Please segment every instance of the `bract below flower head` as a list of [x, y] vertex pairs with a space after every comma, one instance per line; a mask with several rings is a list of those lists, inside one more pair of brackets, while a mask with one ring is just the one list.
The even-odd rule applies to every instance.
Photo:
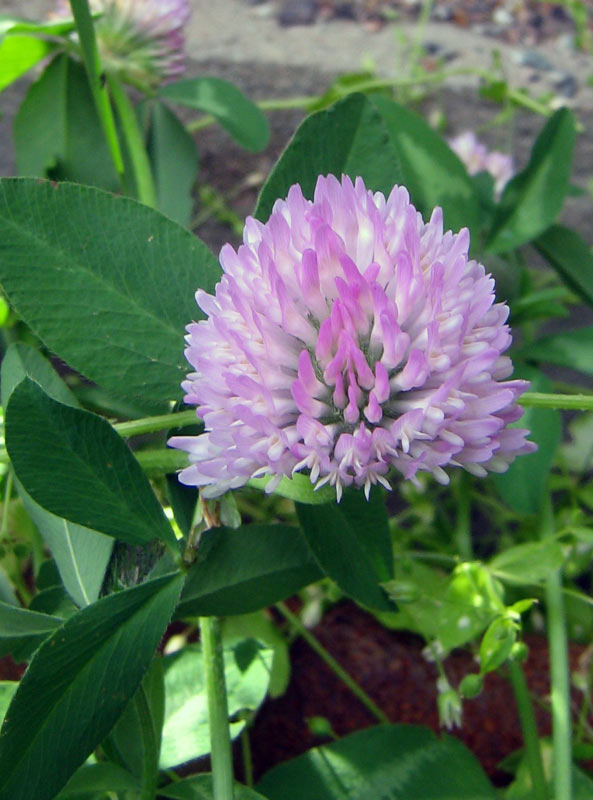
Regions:
[[[190, 16], [189, 0], [90, 0], [91, 13], [101, 13], [95, 24], [96, 37], [102, 64], [107, 71], [120, 73], [126, 79], [146, 87], [155, 87], [164, 81], [181, 75], [184, 70], [184, 42], [183, 29]], [[55, 17], [71, 16], [70, 4], [65, 0], [58, 0]]]
[[496, 196], [500, 196], [505, 186], [515, 173], [514, 163], [511, 156], [498, 151], [489, 151], [483, 143], [479, 141], [473, 131], [466, 131], [451, 139], [447, 143], [464, 164], [469, 174], [473, 175], [481, 172], [487, 172], [491, 174], [494, 180]]
[[187, 451], [191, 463], [179, 476], [182, 483], [203, 487], [203, 495], [210, 498], [247, 483], [252, 476], [273, 475], [267, 489], [273, 490], [281, 478], [306, 469], [315, 487], [330, 483], [340, 497], [344, 486], [364, 487], [366, 494], [376, 482], [390, 488], [394, 469], [410, 480], [422, 469], [443, 483], [449, 482], [444, 467], [459, 466], [478, 476], [504, 471], [517, 454], [531, 452], [535, 447], [525, 440], [526, 430], [507, 427], [523, 414], [515, 400], [529, 385], [521, 380], [507, 381], [512, 372], [511, 360], [502, 354], [511, 343], [507, 305], [494, 303], [494, 282], [478, 262], [468, 259], [469, 231], [443, 232], [441, 209], [436, 208], [427, 224], [411, 203], [406, 188], [396, 186], [388, 197], [367, 190], [362, 180], [318, 178], [313, 201], [305, 199], [298, 184], [291, 188], [286, 200], [278, 200], [267, 223], [248, 218], [239, 251], [225, 244], [219, 256], [224, 273], [213, 297], [200, 289], [195, 298], [208, 319], [188, 325], [186, 357], [194, 369], [183, 384], [187, 403], [196, 404], [206, 432], [196, 437], [173, 437], [168, 444]]

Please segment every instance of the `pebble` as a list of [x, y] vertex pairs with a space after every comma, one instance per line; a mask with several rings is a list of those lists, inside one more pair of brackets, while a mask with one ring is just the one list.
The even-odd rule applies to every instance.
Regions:
[[283, 0], [278, 16], [278, 20], [279, 24], [286, 27], [296, 25], [307, 25], [312, 24], [315, 20], [317, 12], [317, 4], [316, 0]]
[[553, 86], [556, 91], [564, 97], [569, 98], [575, 97], [578, 92], [578, 82], [575, 76], [568, 72], [561, 72], [553, 74]]
[[515, 54], [514, 59], [519, 65], [528, 67], [542, 71], [550, 71], [554, 69], [554, 65], [549, 60], [549, 59], [537, 50], [533, 49], [526, 50], [522, 50]]

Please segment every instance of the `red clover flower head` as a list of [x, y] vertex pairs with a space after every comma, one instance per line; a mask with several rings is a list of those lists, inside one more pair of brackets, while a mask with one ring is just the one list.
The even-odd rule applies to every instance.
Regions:
[[183, 384], [186, 403], [195, 404], [206, 429], [200, 436], [175, 436], [168, 443], [188, 452], [190, 465], [179, 473], [181, 483], [202, 487], [205, 498], [245, 485], [252, 477], [273, 476], [266, 488], [271, 492], [283, 477], [305, 469], [316, 488], [330, 483], [340, 500], [344, 486], [362, 487], [367, 495], [375, 482], [390, 488], [394, 469], [413, 481], [418, 471], [429, 471], [444, 485], [449, 479], [444, 467], [459, 466], [478, 476], [505, 471], [516, 455], [536, 449], [524, 439], [528, 431], [508, 426], [523, 414], [515, 400], [529, 387], [525, 380], [506, 381], [513, 371], [510, 359], [502, 354], [511, 344], [507, 305], [494, 302], [494, 281], [480, 264], [468, 258], [469, 232], [443, 232], [441, 208], [436, 208], [427, 224], [413, 206], [405, 187], [395, 186], [388, 198], [367, 190], [361, 178], [318, 177], [313, 202], [304, 198], [300, 186], [294, 184], [285, 200], [277, 200], [266, 224], [248, 217], [239, 251], [226, 244], [219, 255], [224, 274], [213, 296], [199, 289], [195, 299], [208, 318], [188, 325], [186, 356], [193, 369]]
[[473, 131], [466, 131], [447, 141], [449, 145], [464, 164], [469, 174], [473, 175], [483, 171], [491, 174], [494, 180], [495, 194], [499, 197], [508, 181], [512, 178], [515, 173], [514, 163], [511, 156], [498, 151], [489, 151], [484, 144], [479, 141]]
[[[134, 83], [153, 88], [165, 81], [180, 76], [184, 70], [184, 42], [183, 29], [190, 16], [189, 0], [90, 0], [91, 13], [101, 13], [95, 24], [96, 37], [102, 64], [107, 71], [122, 73], [124, 78]], [[55, 17], [71, 16], [70, 4], [65, 0], [58, 0]]]

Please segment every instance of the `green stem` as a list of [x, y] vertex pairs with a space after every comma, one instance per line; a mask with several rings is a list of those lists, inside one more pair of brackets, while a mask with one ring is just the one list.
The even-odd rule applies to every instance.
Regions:
[[210, 733], [212, 774], [213, 778], [213, 800], [233, 800], [233, 775], [230, 734], [228, 720], [228, 708], [226, 691], [220, 620], [215, 617], [200, 617], [199, 622], [204, 664]]
[[154, 800], [156, 792], [159, 756], [158, 739], [154, 726], [154, 722], [147, 696], [143, 685], [140, 686], [134, 698], [140, 724], [140, 729], [144, 755], [142, 767], [142, 787], [138, 800]]
[[93, 21], [89, 7], [88, 0], [70, 0], [72, 10], [80, 42], [84, 62], [92, 95], [116, 172], [123, 186], [124, 172], [124, 165], [110, 102], [102, 80], [103, 74], [96, 41]]
[[282, 602], [277, 602], [276, 607], [280, 612], [291, 624], [334, 673], [350, 690], [374, 717], [381, 723], [389, 723], [390, 721], [386, 714], [382, 711], [366, 693], [319, 642], [294, 613]]
[[1, 523], [0, 530], [0, 541], [6, 538], [8, 530], [8, 520], [10, 499], [12, 491], [13, 479], [13, 471], [10, 465], [6, 474], [6, 479]]
[[471, 534], [470, 514], [471, 508], [471, 481], [469, 475], [462, 472], [459, 476], [456, 486], [457, 491], [456, 516], [455, 530], [454, 534], [455, 538], [455, 542], [458, 554], [465, 560], [469, 561], [473, 559], [473, 548]]
[[179, 428], [198, 423], [195, 410], [188, 410], [177, 413], [171, 413], [118, 423], [113, 424], [114, 429], [124, 438], [165, 430], [169, 428]]
[[121, 127], [132, 163], [138, 199], [144, 204], [153, 208], [157, 206], [156, 191], [150, 162], [146, 150], [142, 133], [139, 126], [136, 112], [128, 96], [119, 79], [110, 74], [107, 80], [116, 109], [121, 123]]
[[517, 402], [524, 407], [544, 408], [562, 410], [577, 410], [586, 411], [593, 410], [593, 395], [577, 394], [570, 395], [566, 394], [553, 394], [533, 392], [528, 392], [519, 397]]
[[[556, 569], [547, 577], [545, 590], [548, 624], [548, 636], [550, 660], [550, 672], [552, 720], [553, 760], [553, 795], [556, 800], [572, 800], [572, 759], [570, 677], [568, 658], [568, 645], [566, 628], [561, 569]], [[542, 538], [553, 537], [555, 530], [551, 501], [548, 496], [541, 517], [541, 530]]]
[[170, 474], [189, 465], [187, 453], [174, 449], [167, 449], [159, 448], [136, 451], [134, 454], [137, 460], [145, 472], [150, 477], [155, 477], [165, 474]]
[[520, 721], [525, 748], [525, 752], [532, 780], [532, 794], [533, 800], [548, 800], [548, 793], [543, 766], [539, 737], [532, 700], [528, 689], [523, 669], [517, 661], [509, 660], [510, 677]]
[[249, 725], [247, 723], [241, 733], [241, 747], [245, 784], [252, 789], [254, 785], [254, 780], [252, 756], [250, 740]]

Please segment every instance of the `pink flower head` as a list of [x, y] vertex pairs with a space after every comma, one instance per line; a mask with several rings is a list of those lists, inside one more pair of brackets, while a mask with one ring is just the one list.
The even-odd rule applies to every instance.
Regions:
[[[125, 79], [143, 86], [156, 87], [162, 82], [180, 75], [184, 72], [184, 42], [183, 29], [190, 16], [189, 0], [90, 0], [91, 12], [103, 14], [95, 23], [96, 37], [102, 63], [106, 70], [121, 73]], [[58, 0], [54, 17], [71, 17], [70, 3], [66, 0]]]
[[230, 245], [223, 246], [220, 259], [224, 274], [213, 297], [200, 289], [195, 298], [208, 319], [188, 325], [186, 357], [194, 369], [183, 384], [186, 403], [195, 404], [207, 431], [199, 436], [173, 437], [168, 444], [187, 451], [191, 463], [179, 476], [181, 483], [203, 487], [204, 497], [215, 497], [260, 475], [273, 475], [267, 487], [271, 491], [283, 477], [305, 469], [316, 488], [328, 483], [336, 488], [338, 501], [345, 486], [363, 487], [367, 495], [375, 482], [390, 488], [393, 470], [412, 480], [419, 470], [429, 471], [443, 484], [449, 480], [443, 467], [460, 466], [478, 476], [504, 471], [517, 454], [531, 452], [535, 445], [525, 441], [526, 430], [506, 427], [523, 413], [515, 401], [529, 386], [524, 380], [505, 381], [513, 373], [510, 359], [502, 354], [511, 344], [507, 305], [494, 303], [494, 282], [482, 265], [468, 258], [469, 232], [443, 232], [441, 208], [436, 208], [427, 224], [411, 203], [406, 188], [395, 186], [388, 198], [367, 190], [362, 180], [330, 176], [318, 178], [312, 203], [295, 184], [285, 200], [278, 200], [267, 223], [247, 218], [243, 244], [236, 253]]
[[490, 151], [480, 142], [472, 131], [467, 131], [449, 140], [448, 144], [461, 160], [471, 176], [480, 172], [489, 172], [494, 179], [496, 196], [500, 196], [506, 184], [513, 176], [515, 171], [512, 157], [498, 151]]

